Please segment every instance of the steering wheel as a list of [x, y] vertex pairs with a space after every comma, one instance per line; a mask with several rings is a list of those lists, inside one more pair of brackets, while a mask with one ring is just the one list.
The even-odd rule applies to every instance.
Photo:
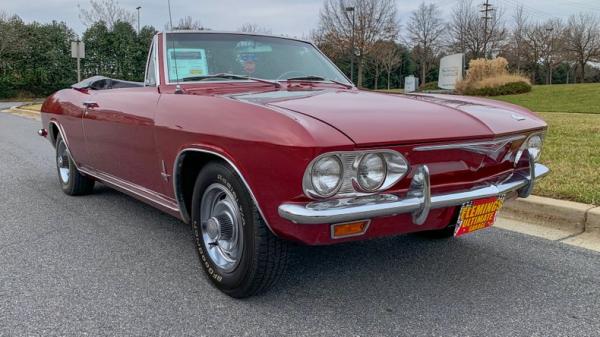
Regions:
[[[289, 76], [290, 75], [295, 74], [299, 74], [299, 76], [303, 76], [307, 75], [303, 72], [295, 70], [291, 70], [293, 71], [288, 71], [280, 75], [277, 79], [278, 80], [283, 80], [289, 78], [294, 76]], [[286, 76], [287, 74], [288, 76]]]

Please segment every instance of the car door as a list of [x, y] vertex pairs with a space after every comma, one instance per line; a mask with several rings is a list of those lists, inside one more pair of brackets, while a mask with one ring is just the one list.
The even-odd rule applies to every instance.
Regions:
[[160, 95], [155, 79], [154, 53], [151, 48], [145, 85], [141, 87], [101, 90], [95, 91], [85, 103], [83, 118], [83, 125], [90, 166], [96, 170], [136, 185], [141, 188], [147, 189], [163, 194], [164, 187], [162, 183], [162, 163], [159, 159], [155, 140], [154, 119]]
[[101, 172], [154, 191], [162, 192], [160, 175], [161, 165], [157, 154], [154, 133], [154, 117], [158, 100], [160, 95], [155, 87], [104, 90], [96, 92], [91, 98], [94, 102], [89, 102], [84, 113], [83, 123], [86, 145], [89, 157], [89, 164], [92, 168]]

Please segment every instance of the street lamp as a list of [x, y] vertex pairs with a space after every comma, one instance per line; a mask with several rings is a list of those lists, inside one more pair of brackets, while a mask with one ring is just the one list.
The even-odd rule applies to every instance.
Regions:
[[552, 84], [553, 68], [552, 70], [553, 64], [553, 58], [550, 54], [554, 53], [554, 35], [553, 33], [554, 29], [553, 27], [549, 27], [545, 29], [550, 35], [550, 47], [549, 45], [550, 52], [548, 56], [548, 77], [547, 84]]
[[354, 33], [355, 27], [355, 7], [345, 7], [345, 11], [347, 12], [351, 12], [352, 17], [351, 21], [352, 25], [351, 30], [351, 72], [351, 80], [354, 84], [353, 76], [354, 72], [354, 52], [355, 46], [354, 48], [355, 38], [355, 31]]
[[138, 19], [137, 18], [138, 33], [139, 35], [140, 31], [140, 9], [143, 7], [139, 6], [137, 7], [136, 7]]

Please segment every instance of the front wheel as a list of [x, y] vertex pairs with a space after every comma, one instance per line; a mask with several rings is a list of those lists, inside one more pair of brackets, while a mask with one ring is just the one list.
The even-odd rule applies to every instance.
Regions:
[[287, 242], [275, 237], [267, 227], [243, 182], [230, 167], [220, 162], [213, 162], [206, 165], [198, 175], [194, 188], [192, 204], [192, 228], [197, 250], [203, 267], [209, 278], [218, 289], [235, 298], [245, 298], [265, 291], [273, 286], [283, 273], [287, 260]]
[[417, 234], [423, 237], [430, 239], [446, 239], [453, 238], [456, 226], [457, 225], [450, 225], [442, 229], [417, 232]]
[[77, 168], [62, 136], [59, 134], [56, 141], [56, 165], [60, 184], [63, 191], [65, 193], [72, 196], [90, 194], [93, 190], [95, 181], [90, 177], [82, 175]]

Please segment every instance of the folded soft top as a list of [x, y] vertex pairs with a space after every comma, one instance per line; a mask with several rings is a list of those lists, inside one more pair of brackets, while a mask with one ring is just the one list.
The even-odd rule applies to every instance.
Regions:
[[113, 79], [102, 76], [93, 76], [71, 86], [72, 88], [77, 89], [83, 89], [102, 90], [124, 88], [137, 87], [141, 87], [145, 85], [140, 82], [136, 82]]

